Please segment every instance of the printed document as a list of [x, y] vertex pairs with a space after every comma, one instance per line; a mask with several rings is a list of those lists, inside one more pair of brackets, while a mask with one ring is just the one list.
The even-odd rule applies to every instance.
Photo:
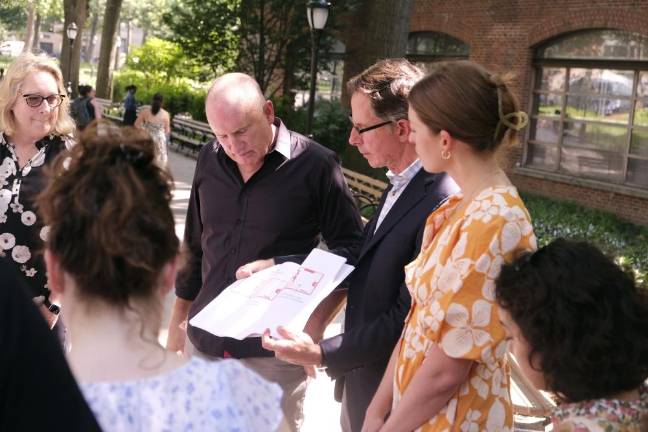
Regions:
[[289, 262], [280, 264], [255, 273], [247, 278], [239, 280], [232, 284], [190, 320], [190, 324], [217, 336], [241, 339], [252, 336], [259, 336], [268, 328], [274, 337], [278, 325], [294, 330], [302, 330], [311, 314], [320, 302], [326, 298], [350, 273], [355, 267], [345, 264], [346, 259], [320, 249], [314, 249], [301, 265]]

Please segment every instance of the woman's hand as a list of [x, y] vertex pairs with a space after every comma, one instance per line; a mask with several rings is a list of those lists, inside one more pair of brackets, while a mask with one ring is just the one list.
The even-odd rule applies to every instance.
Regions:
[[362, 432], [377, 432], [381, 429], [385, 422], [384, 419], [384, 415], [379, 415], [373, 413], [370, 407], [367, 411], [362, 427]]

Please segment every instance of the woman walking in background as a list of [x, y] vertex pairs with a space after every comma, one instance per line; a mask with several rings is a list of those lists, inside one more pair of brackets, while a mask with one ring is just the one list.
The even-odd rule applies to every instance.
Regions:
[[510, 262], [521, 253], [535, 249], [536, 243], [528, 213], [517, 192], [497, 163], [496, 151], [503, 143], [514, 141], [517, 132], [527, 124], [527, 115], [519, 110], [516, 101], [507, 84], [475, 63], [464, 61], [444, 64], [416, 84], [409, 93], [411, 137], [426, 172], [448, 172], [461, 188], [461, 193], [451, 197], [428, 217], [421, 252], [406, 268], [406, 281], [413, 301], [401, 339], [395, 348], [381, 384], [368, 409], [363, 432], [474, 430], [503, 431], [512, 429], [513, 421], [507, 370], [505, 365], [506, 347], [505, 332], [498, 318], [494, 292], [494, 280], [504, 262]]
[[148, 132], [155, 143], [156, 151], [156, 162], [161, 167], [166, 168], [168, 164], [167, 137], [170, 133], [170, 117], [168, 112], [162, 108], [163, 97], [160, 93], [156, 93], [153, 97], [151, 107], [142, 109], [135, 123], [135, 126], [144, 129]]

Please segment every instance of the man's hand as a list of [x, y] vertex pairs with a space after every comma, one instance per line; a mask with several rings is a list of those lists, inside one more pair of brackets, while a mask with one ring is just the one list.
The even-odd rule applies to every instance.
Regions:
[[266, 330], [263, 335], [262, 340], [262, 344], [264, 348], [275, 352], [276, 358], [294, 364], [304, 366], [312, 366], [321, 364], [322, 358], [321, 350], [319, 345], [313, 342], [312, 338], [307, 334], [303, 332], [293, 332], [279, 325], [277, 331], [283, 339], [275, 339], [270, 336], [270, 331]]
[[235, 275], [237, 280], [240, 279], [246, 278], [257, 272], [273, 266], [275, 264], [274, 259], [267, 259], [263, 260], [259, 260], [248, 263], [238, 268]]
[[34, 303], [37, 307], [46, 321], [50, 329], [54, 327], [58, 319], [58, 315], [51, 312], [44, 304], [45, 300], [45, 296], [39, 296], [32, 299]]

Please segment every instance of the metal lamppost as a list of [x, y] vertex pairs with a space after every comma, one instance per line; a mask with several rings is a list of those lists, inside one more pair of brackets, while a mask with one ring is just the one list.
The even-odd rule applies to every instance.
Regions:
[[318, 53], [320, 33], [324, 28], [328, 18], [330, 3], [325, 0], [310, 0], [307, 5], [307, 14], [308, 22], [311, 32], [312, 45], [311, 50], [310, 90], [307, 128], [306, 132], [308, 136], [311, 134], [314, 111], [316, 88]]
[[67, 26], [66, 32], [69, 42], [68, 72], [68, 82], [67, 89], [68, 95], [72, 95], [72, 75], [71, 64], [73, 53], [74, 42], [77, 36], [78, 29], [76, 23], [72, 22]]

